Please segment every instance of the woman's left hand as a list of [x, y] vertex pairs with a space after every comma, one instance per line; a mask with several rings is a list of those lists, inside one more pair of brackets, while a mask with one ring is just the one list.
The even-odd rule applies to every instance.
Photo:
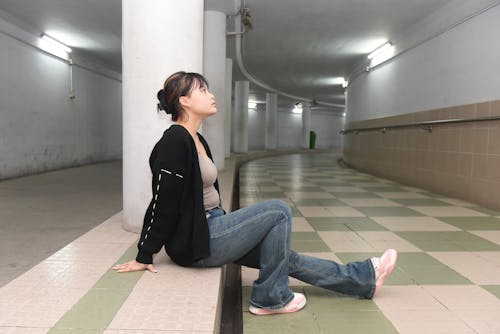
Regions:
[[137, 260], [133, 260], [128, 262], [114, 266], [113, 269], [120, 273], [125, 272], [131, 272], [136, 271], [149, 270], [150, 272], [157, 273], [157, 271], [153, 265], [154, 264], [146, 264], [135, 261]]

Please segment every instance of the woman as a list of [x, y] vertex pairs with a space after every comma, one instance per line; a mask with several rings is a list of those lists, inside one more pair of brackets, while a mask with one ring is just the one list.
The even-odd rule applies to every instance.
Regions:
[[159, 107], [172, 116], [175, 124], [166, 130], [152, 151], [149, 163], [153, 174], [152, 185], [153, 197], [146, 212], [136, 259], [114, 267], [119, 272], [146, 270], [156, 272], [152, 258], [163, 246], [172, 260], [181, 266], [212, 267], [234, 262], [260, 269], [258, 279], [254, 282], [250, 302], [250, 312], [259, 315], [296, 312], [306, 305], [305, 295], [292, 292], [289, 287], [289, 275], [310, 284], [354, 296], [371, 299], [378, 291], [395, 266], [397, 255], [396, 250], [387, 250], [381, 257], [342, 265], [326, 260], [299, 254], [290, 249], [292, 215], [290, 209], [284, 202], [277, 200], [264, 201], [226, 214], [221, 207], [217, 177], [217, 173], [208, 144], [198, 132], [203, 120], [217, 112], [214, 96], [208, 90], [208, 85], [204, 77], [196, 73], [176, 72], [165, 81], [163, 89], [158, 92]]

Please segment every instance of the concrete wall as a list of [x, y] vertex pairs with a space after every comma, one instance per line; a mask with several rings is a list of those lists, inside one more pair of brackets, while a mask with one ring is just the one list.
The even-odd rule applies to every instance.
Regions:
[[343, 136], [339, 133], [344, 127], [345, 119], [341, 115], [337, 113], [323, 112], [317, 112], [313, 111], [311, 114], [311, 130], [316, 132], [317, 136], [316, 141], [316, 148], [338, 148], [342, 147], [343, 143]]
[[278, 111], [278, 136], [277, 147], [280, 149], [298, 148], [302, 147], [302, 116], [299, 114], [294, 114], [290, 112], [286, 111]]
[[[312, 111], [311, 116], [311, 130], [316, 132], [317, 135], [316, 148], [324, 148], [341, 147], [343, 138], [339, 133], [344, 127], [344, 118], [340, 117], [336, 114], [327, 112], [318, 112]], [[278, 148], [300, 148], [302, 144], [302, 115], [284, 111], [278, 113]]]
[[261, 150], [265, 149], [265, 136], [266, 128], [265, 123], [266, 117], [265, 104], [259, 104], [255, 110], [249, 109], [248, 114], [248, 132], [249, 136], [248, 141], [248, 150]]
[[[500, 6], [496, 6], [414, 48], [407, 44], [408, 51], [369, 72], [363, 73], [349, 84], [347, 98], [347, 121], [363, 120], [447, 107], [496, 100], [500, 99], [500, 62], [500, 43], [491, 42], [497, 40], [500, 29]], [[461, 12], [453, 12], [462, 9], [454, 5], [455, 8], [445, 8], [429, 19], [423, 21], [404, 36], [399, 44], [406, 45], [405, 40], [416, 43], [430, 35], [439, 33], [439, 29], [444, 29], [438, 23], [446, 21], [450, 15], [454, 14], [454, 22], [448, 22], [449, 26], [459, 22], [481, 8], [463, 8]], [[485, 1], [478, 1], [477, 5], [485, 6]], [[434, 26], [436, 32], [428, 32]], [[398, 52], [398, 43], [394, 44]], [[426, 24], [426, 32], [422, 32]]]
[[121, 132], [122, 127], [121, 108], [121, 82], [98, 73], [73, 65], [73, 86], [77, 98], [70, 100], [70, 67], [67, 62], [46, 53], [27, 43], [0, 32], [0, 179], [14, 177], [92, 162], [120, 158], [122, 149]]

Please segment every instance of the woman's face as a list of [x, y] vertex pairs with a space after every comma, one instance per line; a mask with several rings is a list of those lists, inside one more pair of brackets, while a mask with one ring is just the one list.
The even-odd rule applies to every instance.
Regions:
[[203, 118], [205, 118], [216, 113], [217, 111], [215, 99], [214, 95], [211, 93], [205, 85], [201, 84], [195, 86], [188, 96], [182, 96], [185, 98], [184, 103], [182, 103], [185, 110], [190, 112]]

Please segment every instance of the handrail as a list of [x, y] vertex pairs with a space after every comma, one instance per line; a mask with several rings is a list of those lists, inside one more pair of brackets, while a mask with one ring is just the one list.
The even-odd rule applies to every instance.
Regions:
[[383, 133], [390, 129], [408, 128], [413, 127], [419, 127], [429, 132], [432, 132], [432, 126], [435, 125], [451, 124], [462, 123], [479, 122], [488, 121], [493, 121], [500, 120], [500, 116], [495, 116], [491, 117], [483, 117], [471, 119], [454, 119], [440, 120], [419, 122], [400, 124], [383, 126], [371, 127], [366, 127], [345, 129], [341, 130], [340, 134], [344, 135], [350, 133], [356, 133], [367, 131], [379, 131]]

